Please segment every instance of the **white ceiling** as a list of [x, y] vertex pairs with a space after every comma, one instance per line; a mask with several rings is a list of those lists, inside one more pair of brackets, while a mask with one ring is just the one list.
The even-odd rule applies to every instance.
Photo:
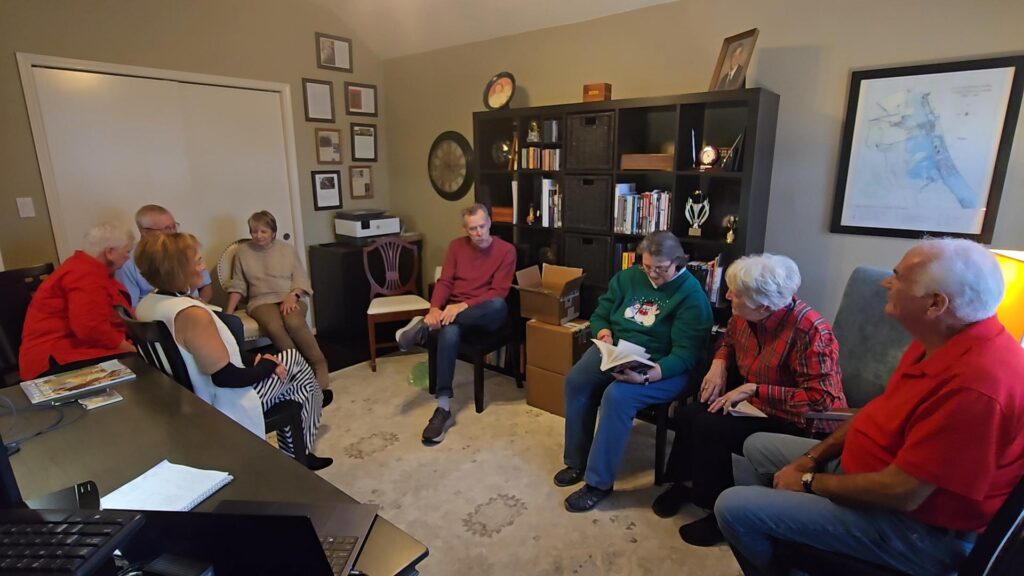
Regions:
[[653, 5], [668, 3], [675, 0], [320, 0], [332, 7], [335, 11], [381, 59], [385, 59], [535, 30], [589, 20], [613, 14], [626, 12]]

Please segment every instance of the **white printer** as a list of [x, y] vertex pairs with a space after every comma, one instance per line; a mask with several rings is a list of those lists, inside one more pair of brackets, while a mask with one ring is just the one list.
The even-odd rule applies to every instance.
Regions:
[[335, 221], [335, 232], [341, 241], [350, 238], [364, 238], [401, 233], [400, 218], [386, 214], [383, 210], [369, 209], [352, 209], [350, 210], [342, 210], [336, 213]]

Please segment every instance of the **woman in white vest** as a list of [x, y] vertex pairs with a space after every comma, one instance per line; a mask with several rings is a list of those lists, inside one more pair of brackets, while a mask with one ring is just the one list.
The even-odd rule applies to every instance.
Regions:
[[[174, 233], [145, 236], [136, 249], [135, 262], [143, 276], [156, 290], [142, 299], [136, 309], [137, 318], [146, 321], [161, 321], [170, 329], [184, 360], [196, 395], [258, 436], [265, 436], [263, 412], [281, 401], [294, 400], [302, 405], [303, 430], [283, 429], [278, 435], [280, 449], [293, 456], [291, 434], [303, 434], [308, 448], [314, 444], [323, 406], [323, 396], [312, 369], [296, 350], [286, 350], [277, 356], [267, 354], [257, 355], [248, 367], [243, 363], [239, 349], [231, 333], [204, 303], [187, 295], [201, 280], [201, 273], [205, 268], [197, 240], [190, 234]], [[306, 465], [313, 470], [325, 468], [334, 461], [329, 458], [321, 458], [309, 452]]]

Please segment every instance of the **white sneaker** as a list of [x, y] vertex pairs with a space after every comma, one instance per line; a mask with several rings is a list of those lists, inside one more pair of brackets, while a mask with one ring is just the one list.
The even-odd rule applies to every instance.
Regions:
[[426, 343], [426, 339], [428, 332], [428, 327], [425, 322], [423, 316], [416, 316], [407, 325], [396, 332], [396, 340], [401, 350], [406, 351], [410, 349], [414, 346], [421, 346]]

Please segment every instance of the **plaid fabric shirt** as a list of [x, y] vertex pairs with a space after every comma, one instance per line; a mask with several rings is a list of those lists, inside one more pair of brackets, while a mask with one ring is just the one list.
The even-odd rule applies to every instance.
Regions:
[[847, 406], [841, 383], [841, 372], [838, 362], [839, 346], [827, 321], [803, 301], [795, 298], [788, 306], [776, 311], [760, 322], [749, 322], [734, 315], [729, 321], [725, 335], [715, 353], [715, 359], [722, 359], [737, 368], [744, 382], [757, 383], [757, 395], [749, 401], [767, 414], [795, 424], [813, 433], [827, 433], [835, 429], [841, 422], [816, 419], [805, 421], [806, 412], [821, 412]]

